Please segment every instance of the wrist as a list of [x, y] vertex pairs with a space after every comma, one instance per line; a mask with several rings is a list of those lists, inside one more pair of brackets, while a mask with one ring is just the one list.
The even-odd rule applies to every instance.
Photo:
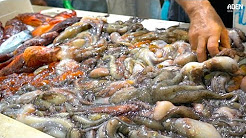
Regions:
[[180, 4], [188, 15], [191, 20], [192, 20], [192, 17], [194, 17], [198, 14], [200, 14], [200, 12], [206, 12], [212, 7], [209, 1], [207, 0], [176, 0], [176, 2]]

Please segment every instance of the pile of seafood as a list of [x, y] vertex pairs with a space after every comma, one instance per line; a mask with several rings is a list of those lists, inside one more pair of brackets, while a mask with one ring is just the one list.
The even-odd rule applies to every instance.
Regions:
[[140, 23], [144, 20], [137, 18], [132, 18], [127, 21], [117, 21], [113, 23], [108, 23], [105, 17], [78, 17], [74, 11], [65, 11], [53, 17], [37, 13], [31, 13], [21, 14], [8, 21], [4, 27], [1, 23], [0, 33], [0, 113], [10, 117], [55, 137], [64, 138], [75, 138], [84, 137], [95, 138], [142, 137], [146, 138], [153, 137], [165, 138], [170, 137], [192, 137], [196, 138], [207, 137], [219, 138], [224, 137], [246, 137], [246, 54], [244, 50], [246, 38], [245, 34], [237, 29], [228, 29], [231, 42], [232, 49], [220, 48], [220, 53], [201, 63], [197, 62], [197, 58], [188, 41], [188, 30], [176, 26], [165, 29], [157, 29], [151, 32]]

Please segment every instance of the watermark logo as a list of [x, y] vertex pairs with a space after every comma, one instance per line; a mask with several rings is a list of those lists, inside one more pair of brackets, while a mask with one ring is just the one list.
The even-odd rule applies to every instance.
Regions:
[[227, 8], [227, 12], [233, 12], [233, 10], [238, 10], [243, 9], [243, 4], [228, 4]]

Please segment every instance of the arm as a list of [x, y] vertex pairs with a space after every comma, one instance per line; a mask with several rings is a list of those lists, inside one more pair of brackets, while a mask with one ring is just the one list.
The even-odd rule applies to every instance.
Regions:
[[196, 50], [199, 63], [207, 59], [207, 49], [211, 56], [214, 56], [219, 53], [219, 45], [218, 41], [220, 40], [221, 45], [226, 48], [230, 48], [228, 32], [224, 25], [222, 21], [208, 0], [176, 0], [176, 2], [180, 4], [188, 15], [191, 21], [189, 33], [189, 39], [191, 46], [193, 50]]

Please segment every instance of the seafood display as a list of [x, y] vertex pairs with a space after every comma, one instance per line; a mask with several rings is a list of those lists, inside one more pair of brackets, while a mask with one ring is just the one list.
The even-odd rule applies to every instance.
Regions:
[[[53, 17], [36, 13], [20, 15], [9, 21], [20, 22], [16, 30], [14, 23], [12, 29], [18, 31], [10, 36], [5, 33], [7, 27], [0, 26], [0, 37], [1, 41], [0, 52], [0, 113], [15, 119], [21, 122], [55, 137], [62, 138], [118, 138], [157, 137], [164, 138], [175, 137], [179, 138], [186, 137], [198, 138], [207, 137], [219, 138], [224, 137], [246, 137], [246, 59], [245, 46], [246, 37], [244, 33], [237, 29], [228, 29], [231, 42], [231, 49], [221, 48], [219, 54], [201, 63], [197, 62], [197, 55], [191, 48], [188, 37], [188, 30], [175, 26], [165, 29], [148, 30], [140, 23], [144, 20], [137, 18], [131, 18], [127, 21], [117, 21], [113, 23], [108, 23], [106, 17], [76, 17], [76, 11], [61, 13]], [[20, 37], [14, 44], [9, 41], [24, 31], [29, 37]]]

